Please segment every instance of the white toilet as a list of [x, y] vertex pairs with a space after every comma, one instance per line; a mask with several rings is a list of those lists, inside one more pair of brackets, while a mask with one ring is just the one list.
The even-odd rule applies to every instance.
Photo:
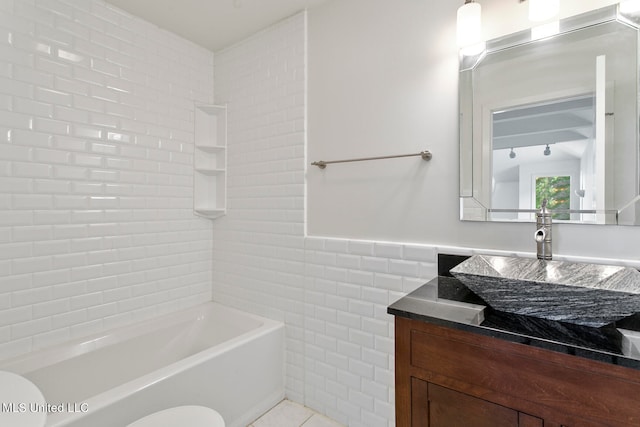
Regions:
[[0, 371], [0, 402], [2, 402], [2, 411], [0, 411], [0, 426], [25, 427], [42, 427], [45, 425], [47, 414], [45, 398], [37, 386], [30, 381], [23, 377], [14, 373], [4, 371]]
[[216, 411], [210, 408], [202, 406], [188, 405], [190, 406], [182, 406], [174, 407], [150, 414], [128, 425], [127, 427], [180, 427], [184, 426], [197, 427], [225, 427], [225, 423], [221, 415]]

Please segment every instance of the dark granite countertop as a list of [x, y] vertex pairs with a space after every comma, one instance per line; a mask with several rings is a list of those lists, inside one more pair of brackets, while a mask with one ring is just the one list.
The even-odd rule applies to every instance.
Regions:
[[617, 328], [638, 333], [638, 343], [640, 343], [640, 315], [635, 315], [599, 328], [555, 321], [497, 311], [487, 306], [485, 302], [456, 279], [451, 277], [439, 276], [388, 307], [388, 313], [393, 315], [453, 328], [514, 342], [640, 370], [640, 352]]

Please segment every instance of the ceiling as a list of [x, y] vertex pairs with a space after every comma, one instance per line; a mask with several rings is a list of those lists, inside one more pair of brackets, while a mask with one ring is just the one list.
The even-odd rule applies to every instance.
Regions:
[[551, 144], [560, 142], [582, 140], [593, 138], [595, 109], [593, 94], [571, 98], [565, 98], [555, 101], [504, 110], [492, 113], [493, 127], [493, 150]]
[[233, 44], [260, 30], [300, 11], [326, 1], [327, 0], [106, 0], [107, 2], [143, 19], [194, 42], [212, 51], [216, 51]]

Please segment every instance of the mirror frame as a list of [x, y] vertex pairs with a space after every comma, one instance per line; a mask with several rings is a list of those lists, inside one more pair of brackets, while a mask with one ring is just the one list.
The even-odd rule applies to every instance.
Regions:
[[[486, 174], [486, 169], [490, 169], [491, 165], [483, 165], [481, 160], [474, 162], [474, 159], [483, 159], [484, 151], [492, 147], [483, 147], [482, 136], [474, 139], [473, 130], [473, 71], [488, 54], [511, 48], [533, 44], [541, 40], [531, 40], [531, 30], [528, 29], [487, 41], [485, 51], [475, 56], [460, 56], [459, 69], [459, 135], [460, 151], [459, 172], [460, 220], [471, 221], [486, 221], [499, 222], [504, 220], [490, 218], [492, 213], [505, 212], [529, 213], [531, 219], [521, 219], [516, 222], [535, 222], [535, 209], [493, 209], [489, 206], [484, 206], [477, 197], [480, 185]], [[623, 15], [620, 11], [618, 3], [560, 20], [558, 33], [553, 37], [593, 26], [610, 22], [618, 22], [638, 30], [638, 41], [636, 67], [636, 93], [640, 92], [640, 64], [640, 13], [632, 15]], [[635, 197], [618, 210], [579, 211], [582, 213], [596, 213], [603, 221], [586, 224], [613, 224], [640, 225], [637, 217], [640, 213], [640, 133], [638, 119], [635, 123], [636, 146]], [[636, 103], [636, 118], [640, 111], [640, 103]], [[632, 206], [636, 208], [627, 212], [625, 217], [625, 210]], [[582, 223], [574, 220], [567, 222]]]

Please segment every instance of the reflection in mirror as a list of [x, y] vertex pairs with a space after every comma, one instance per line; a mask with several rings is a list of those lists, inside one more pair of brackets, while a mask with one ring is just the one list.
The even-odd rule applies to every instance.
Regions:
[[461, 219], [466, 220], [533, 221], [542, 198], [548, 198], [555, 220], [599, 224], [640, 224], [640, 210], [636, 209], [638, 197], [638, 29], [625, 17], [620, 17], [616, 5], [564, 20], [560, 23], [561, 33], [545, 39], [532, 41], [528, 31], [487, 42], [487, 52], [474, 58], [463, 57], [461, 61], [460, 84], [460, 137], [461, 147], [460, 170]]
[[[587, 94], [583, 96], [555, 100], [539, 104], [528, 105], [492, 112], [492, 176], [491, 207], [506, 211], [494, 213], [493, 219], [511, 220], [527, 218], [527, 214], [506, 210], [513, 209], [524, 210], [539, 209], [543, 198], [549, 199], [549, 208], [554, 211], [563, 211], [553, 215], [553, 220], [572, 220], [595, 221], [594, 214], [568, 212], [595, 210], [594, 191], [594, 182], [581, 182], [594, 176], [593, 167], [595, 163], [594, 106], [594, 94]], [[585, 179], [581, 180], [581, 170]]]

